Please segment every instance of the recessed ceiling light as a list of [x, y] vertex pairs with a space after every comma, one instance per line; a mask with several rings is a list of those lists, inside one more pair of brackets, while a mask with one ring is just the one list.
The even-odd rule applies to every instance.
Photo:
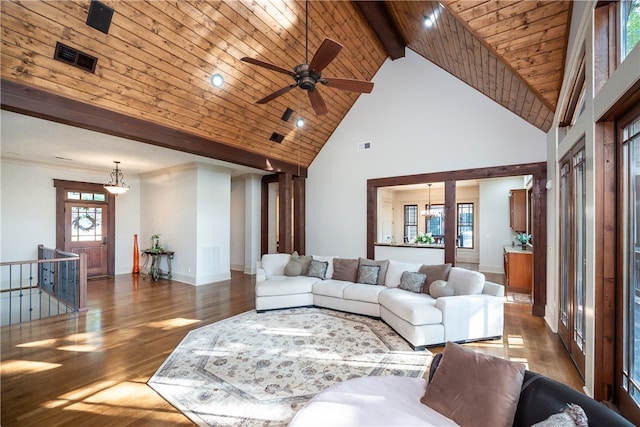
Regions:
[[304, 127], [305, 123], [305, 122], [304, 118], [301, 117], [296, 120], [296, 125], [299, 129], [300, 128]]
[[222, 87], [224, 83], [224, 79], [222, 75], [218, 73], [216, 73], [211, 76], [211, 83], [214, 87], [218, 88]]

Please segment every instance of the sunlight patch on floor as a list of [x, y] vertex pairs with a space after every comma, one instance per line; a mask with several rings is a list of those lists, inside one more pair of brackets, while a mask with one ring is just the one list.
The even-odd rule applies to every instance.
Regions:
[[164, 330], [168, 330], [180, 327], [187, 326], [200, 322], [200, 320], [195, 319], [177, 318], [169, 319], [161, 321], [147, 323], [146, 326], [150, 327]]
[[0, 367], [0, 375], [16, 375], [20, 374], [41, 372], [57, 368], [62, 366], [61, 364], [35, 361], [21, 360], [10, 360], [6, 361], [3, 361]]
[[57, 339], [45, 339], [47, 340], [42, 340], [25, 343], [16, 345], [16, 347], [32, 348], [35, 347], [48, 347], [52, 346], [59, 340]]

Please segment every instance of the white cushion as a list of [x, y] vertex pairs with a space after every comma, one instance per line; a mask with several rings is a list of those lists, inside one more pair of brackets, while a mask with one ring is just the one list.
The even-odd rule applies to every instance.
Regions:
[[330, 280], [319, 280], [313, 284], [313, 293], [316, 295], [321, 295], [339, 298], [343, 298], [344, 289], [352, 285], [354, 283], [345, 281], [334, 280], [328, 279]]
[[337, 257], [335, 256], [322, 256], [314, 255], [311, 257], [315, 260], [320, 261], [324, 261], [328, 262], [328, 267], [325, 275], [325, 279], [331, 279], [333, 275], [333, 259]]
[[278, 275], [284, 275], [284, 271], [286, 266], [290, 260], [291, 256], [290, 254], [264, 254], [262, 257], [262, 267], [265, 271], [267, 278]]
[[442, 313], [435, 305], [437, 300], [426, 294], [419, 294], [395, 288], [390, 289], [386, 288], [379, 296], [379, 303], [391, 312], [413, 325], [439, 324], [442, 323]]
[[256, 296], [268, 296], [289, 295], [307, 293], [311, 293], [313, 284], [320, 279], [314, 277], [298, 276], [294, 277], [282, 276], [272, 276], [269, 280], [256, 283], [255, 292]]
[[420, 268], [422, 264], [408, 263], [391, 260], [390, 259], [386, 275], [385, 282], [385, 286], [392, 288], [393, 287], [398, 287], [401, 281], [401, 277], [403, 272], [407, 271], [412, 272], [417, 272]]
[[330, 426], [456, 426], [456, 423], [421, 403], [420, 399], [424, 393], [427, 384], [424, 379], [392, 376], [369, 376], [347, 380], [330, 387], [313, 397], [294, 417], [288, 427]]
[[387, 288], [385, 286], [364, 284], [357, 283], [352, 285], [344, 289], [344, 298], [349, 300], [353, 300], [374, 303], [378, 304], [379, 298], [379, 294]]
[[482, 294], [484, 287], [485, 277], [482, 273], [458, 267], [452, 267], [449, 275], [448, 282], [450, 286], [453, 286], [455, 293], [454, 295], [467, 295]]

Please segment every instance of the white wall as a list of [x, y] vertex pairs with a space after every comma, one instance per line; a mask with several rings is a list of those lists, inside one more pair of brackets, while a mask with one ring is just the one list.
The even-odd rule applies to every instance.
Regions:
[[232, 178], [231, 183], [231, 211], [236, 213], [230, 217], [230, 231], [231, 235], [230, 248], [230, 269], [244, 272], [245, 258], [245, 183], [244, 178]]
[[503, 250], [503, 245], [510, 245], [514, 234], [509, 226], [510, 209], [509, 204], [509, 190], [524, 188], [524, 181], [522, 177], [514, 177], [512, 178], [488, 179], [480, 180], [480, 203], [479, 218], [480, 222], [479, 243], [481, 248], [479, 258], [479, 270], [487, 272], [504, 273]]
[[184, 165], [141, 175], [142, 188], [141, 207], [141, 229], [143, 238], [148, 244], [142, 246], [141, 250], [149, 246], [151, 234], [160, 234], [162, 248], [176, 252], [172, 263], [174, 279], [188, 283], [198, 285], [230, 278], [230, 247], [231, 171], [225, 168], [194, 163]]
[[[98, 183], [104, 183], [108, 178], [108, 171], [75, 170], [67, 168], [15, 162], [3, 159], [1, 163], [1, 179], [0, 190], [2, 202], [0, 224], [1, 247], [0, 258], [3, 262], [37, 259], [37, 245], [42, 244], [53, 249], [56, 245], [56, 190], [53, 184], [53, 179]], [[126, 193], [116, 197], [116, 219], [115, 274], [131, 273], [133, 263], [133, 235], [140, 232], [139, 182], [137, 178], [127, 175], [127, 183], [132, 188]]]
[[[372, 93], [359, 98], [310, 166], [307, 182], [307, 253], [329, 254], [347, 257], [363, 256], [366, 252], [366, 179], [414, 174], [546, 161], [546, 137], [544, 133], [431, 63], [407, 49], [405, 58], [394, 61], [387, 60], [373, 79], [375, 86]], [[357, 151], [357, 144], [366, 141], [371, 142], [371, 150]]]

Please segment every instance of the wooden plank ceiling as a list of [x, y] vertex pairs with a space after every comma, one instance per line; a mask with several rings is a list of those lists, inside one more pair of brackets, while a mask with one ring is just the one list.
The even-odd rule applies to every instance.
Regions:
[[[253, 102], [293, 82], [289, 76], [239, 61], [245, 56], [261, 59], [288, 69], [305, 61], [305, 2], [268, 0], [196, 1], [102, 1], [115, 10], [108, 35], [86, 25], [90, 1], [1, 1], [2, 44], [1, 49], [2, 107], [75, 124], [62, 99], [76, 102], [98, 113], [116, 114], [124, 120], [121, 129], [102, 128], [94, 123], [90, 128], [127, 136], [127, 120], [167, 129], [181, 137], [168, 141], [145, 140], [131, 133], [132, 138], [190, 152], [189, 138], [212, 143], [210, 150], [200, 148], [198, 154], [231, 161], [220, 147], [249, 153], [245, 165], [262, 168], [271, 160], [290, 166], [289, 170], [306, 169], [360, 95], [323, 86], [319, 88], [330, 112], [316, 118], [304, 90], [297, 88], [263, 106]], [[562, 79], [570, 12], [570, 1], [521, 2], [448, 0], [441, 3], [426, 1], [394, 1], [377, 4], [378, 22], [372, 21], [354, 1], [310, 1], [309, 6], [309, 59], [326, 36], [338, 41], [345, 47], [322, 73], [326, 76], [371, 80], [390, 53], [388, 39], [394, 33], [405, 45], [544, 131], [550, 128]], [[99, 59], [93, 74], [52, 58], [58, 41]], [[23, 99], [50, 93], [44, 105], [50, 110], [45, 115]], [[210, 86], [211, 73], [222, 73], [226, 84], [220, 89]], [[434, 12], [439, 16], [433, 28], [425, 30], [422, 20]], [[292, 123], [298, 115], [306, 118], [306, 127], [298, 130]], [[281, 144], [268, 140], [274, 131], [285, 136]], [[287, 107], [295, 111], [289, 121], [281, 120]]]

